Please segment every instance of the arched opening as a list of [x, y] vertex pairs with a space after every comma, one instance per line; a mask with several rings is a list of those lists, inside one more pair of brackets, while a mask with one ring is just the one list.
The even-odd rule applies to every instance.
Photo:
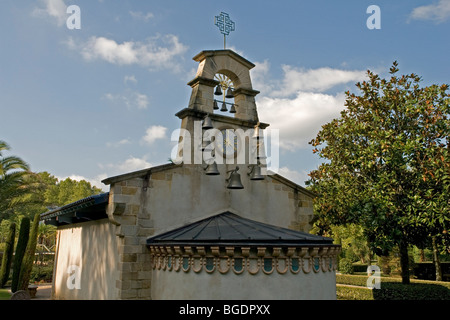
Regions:
[[220, 83], [214, 88], [214, 106], [213, 108], [214, 112], [222, 112], [226, 113], [235, 114], [236, 112], [236, 107], [234, 97], [234, 92], [236, 88], [236, 82], [240, 82], [235, 74], [226, 70], [222, 70], [214, 75], [214, 79]]

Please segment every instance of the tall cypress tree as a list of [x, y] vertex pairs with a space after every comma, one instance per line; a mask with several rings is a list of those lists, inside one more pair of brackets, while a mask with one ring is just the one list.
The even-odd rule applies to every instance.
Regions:
[[22, 264], [20, 272], [18, 287], [19, 290], [27, 290], [29, 282], [35, 256], [36, 245], [37, 245], [38, 230], [40, 218], [40, 214], [35, 214], [29, 237], [28, 242], [26, 249], [25, 255], [23, 258]]
[[16, 224], [12, 221], [9, 227], [9, 232], [7, 237], [5, 250], [4, 253], [2, 260], [2, 265], [0, 271], [0, 287], [4, 287], [4, 286], [8, 280], [10, 272], [12, 258], [14, 250], [15, 233], [16, 229]]
[[13, 267], [13, 271], [11, 289], [13, 293], [17, 291], [22, 262], [26, 249], [28, 243], [30, 228], [30, 219], [27, 217], [22, 218], [20, 226], [18, 242], [16, 247]]

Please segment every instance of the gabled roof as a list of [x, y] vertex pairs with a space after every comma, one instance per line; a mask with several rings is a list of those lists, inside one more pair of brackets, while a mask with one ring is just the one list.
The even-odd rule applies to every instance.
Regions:
[[198, 221], [152, 237], [147, 239], [147, 245], [169, 245], [263, 245], [267, 246], [274, 245], [283, 245], [298, 246], [303, 245], [329, 245], [333, 243], [333, 239], [271, 225], [244, 218], [227, 211], [223, 213]]

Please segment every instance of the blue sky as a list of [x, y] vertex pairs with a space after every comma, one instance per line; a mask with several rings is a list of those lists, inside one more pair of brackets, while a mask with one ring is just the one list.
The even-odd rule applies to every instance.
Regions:
[[[12, 147], [11, 153], [26, 160], [34, 172], [47, 171], [60, 178], [86, 179], [99, 186], [104, 178], [168, 162], [174, 143], [170, 139], [171, 133], [181, 125], [175, 113], [187, 106], [190, 94], [189, 80], [194, 79], [197, 65], [191, 58], [203, 50], [223, 49], [223, 38], [214, 24], [214, 16], [226, 11], [237, 26], [227, 39], [227, 46], [257, 65], [252, 71], [253, 88], [262, 92], [256, 97], [260, 120], [280, 130], [280, 173], [303, 186], [309, 172], [317, 167], [320, 161], [312, 152], [307, 142], [314, 138], [321, 126], [337, 116], [343, 108], [345, 90], [355, 91], [355, 83], [364, 79], [367, 68], [385, 77], [394, 59], [398, 61], [401, 74], [416, 73], [423, 77], [423, 86], [435, 83], [449, 83], [450, 65], [450, 0], [352, 1], [225, 1], [51, 0], [25, 1], [1, 0], [0, 21], [0, 139], [7, 141]], [[68, 29], [66, 22], [71, 15], [65, 11], [71, 4], [80, 7], [81, 29]], [[366, 22], [374, 12], [366, 12], [370, 4], [379, 6], [381, 29], [368, 29]]]

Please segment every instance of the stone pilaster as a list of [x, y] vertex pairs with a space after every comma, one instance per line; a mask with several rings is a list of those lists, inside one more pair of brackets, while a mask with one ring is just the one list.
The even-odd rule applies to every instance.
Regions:
[[148, 213], [143, 213], [144, 197], [147, 188], [144, 188], [145, 178], [135, 178], [129, 180], [118, 182], [111, 185], [109, 203], [107, 211], [110, 221], [117, 225], [116, 234], [118, 238], [119, 262], [117, 266], [120, 275], [116, 281], [117, 299], [151, 299], [151, 258], [149, 250], [145, 246], [146, 239], [154, 233], [153, 226]]

